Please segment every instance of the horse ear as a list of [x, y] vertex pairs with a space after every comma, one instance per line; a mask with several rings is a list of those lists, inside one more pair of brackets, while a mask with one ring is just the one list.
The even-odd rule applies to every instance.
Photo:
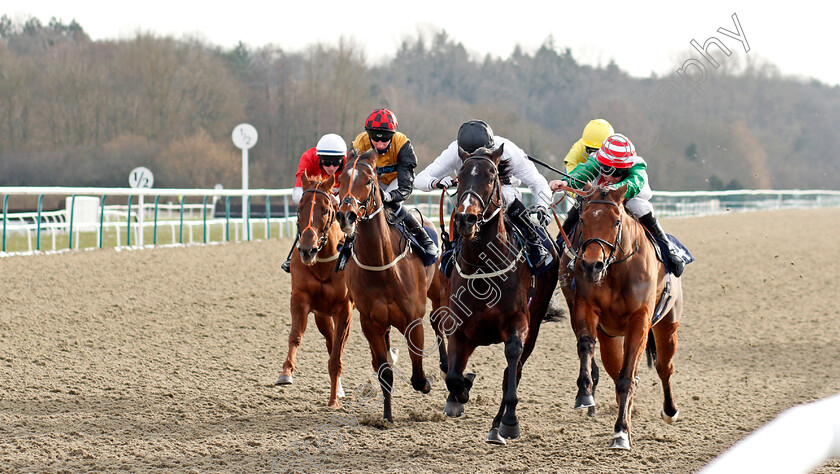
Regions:
[[626, 193], [628, 185], [626, 184], [625, 184], [613, 192], [616, 193], [619, 198], [621, 201], [626, 194]]
[[331, 191], [334, 185], [335, 181], [335, 175], [330, 175], [328, 178], [320, 183], [319, 187], [326, 190], [327, 191]]
[[458, 155], [462, 161], [466, 159], [471, 155], [465, 151], [462, 147], [458, 146]]
[[502, 156], [504, 152], [504, 143], [502, 143], [496, 150], [492, 152], [489, 156], [495, 163], [498, 167], [498, 165]]
[[301, 179], [302, 187], [304, 190], [309, 189], [314, 186], [313, 185], [313, 181], [309, 179], [308, 174], [305, 169], [302, 174]]
[[356, 147], [351, 147], [347, 154], [346, 162], [348, 162], [355, 159], [358, 154], [358, 151], [354, 148]]

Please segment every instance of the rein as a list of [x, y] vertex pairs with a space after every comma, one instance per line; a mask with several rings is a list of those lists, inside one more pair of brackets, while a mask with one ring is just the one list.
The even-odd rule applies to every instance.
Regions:
[[[322, 194], [328, 199], [329, 205], [329, 218], [325, 229], [320, 232], [321, 235], [318, 241], [318, 245], [316, 249], [316, 254], [324, 247], [328, 239], [328, 231], [335, 219], [335, 211], [332, 205], [332, 199], [329, 194], [322, 190], [315, 188], [314, 188], [303, 191], [302, 196], [308, 193]], [[310, 207], [307, 225], [303, 230], [300, 230], [300, 226], [298, 224], [298, 241], [300, 240], [300, 236], [307, 230], [312, 229], [316, 236], [320, 234], [312, 225], [312, 219], [314, 214], [315, 202], [313, 197], [312, 205]], [[339, 254], [337, 252], [335, 255], [326, 259], [321, 259], [316, 255], [316, 260], [320, 262], [335, 260]], [[301, 222], [299, 218], [297, 222]]]

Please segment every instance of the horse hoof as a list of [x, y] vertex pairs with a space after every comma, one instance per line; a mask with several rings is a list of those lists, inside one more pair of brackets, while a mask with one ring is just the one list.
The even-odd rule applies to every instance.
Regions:
[[590, 417], [595, 417], [596, 415], [596, 410], [595, 406], [591, 406], [593, 407], [588, 407], [587, 414]]
[[293, 377], [290, 375], [281, 374], [279, 377], [274, 383], [275, 387], [277, 385], [289, 385], [293, 383]]
[[392, 347], [388, 352], [386, 357], [387, 357], [388, 362], [390, 365], [394, 365], [397, 363], [399, 355], [399, 349], [394, 347]]
[[594, 396], [590, 395], [586, 395], [582, 396], [578, 396], [576, 399], [574, 409], [579, 410], [585, 408], [594, 407], [595, 403]]
[[489, 444], [500, 445], [506, 445], [506, 441], [500, 434], [498, 428], [492, 428], [489, 432], [485, 441]]
[[449, 417], [459, 417], [463, 415], [464, 411], [464, 404], [456, 402], [447, 401], [444, 410], [444, 414]]
[[499, 433], [503, 438], [510, 439], [517, 439], [520, 437], [521, 433], [518, 422], [513, 425], [508, 425], [502, 422], [499, 429]]
[[613, 436], [609, 446], [610, 449], [614, 449], [631, 450], [630, 445], [629, 434], [624, 431], [619, 431], [621, 432], [616, 432]]
[[343, 387], [342, 388], [341, 378], [339, 377], [337, 381], [336, 397], [340, 398], [344, 398], [345, 397], [345, 393]]
[[678, 420], [679, 415], [679, 411], [677, 410], [674, 414], [673, 416], [668, 416], [664, 410], [662, 410], [661, 413], [662, 418], [666, 423], [671, 424]]

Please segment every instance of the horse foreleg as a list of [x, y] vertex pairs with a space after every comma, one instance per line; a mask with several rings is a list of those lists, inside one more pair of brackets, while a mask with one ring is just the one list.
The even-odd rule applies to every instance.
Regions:
[[340, 404], [337, 398], [343, 398], [345, 395], [341, 382], [341, 374], [343, 370], [342, 354], [345, 348], [349, 333], [352, 316], [352, 305], [349, 301], [345, 301], [333, 318], [334, 328], [334, 334], [333, 345], [330, 351], [329, 369], [331, 381], [331, 389], [329, 406], [335, 408], [340, 408]]
[[302, 337], [306, 329], [310, 310], [310, 306], [307, 298], [298, 292], [293, 291], [290, 308], [292, 319], [292, 324], [288, 338], [288, 350], [286, 359], [283, 365], [283, 370], [279, 378], [275, 381], [275, 385], [293, 384], [293, 375], [295, 368], [296, 353], [301, 343]]
[[360, 312], [360, 320], [363, 333], [368, 341], [372, 357], [372, 364], [375, 371], [383, 393], [383, 418], [390, 422], [393, 422], [391, 406], [391, 393], [393, 386], [393, 372], [388, 361], [386, 344], [387, 336], [387, 328], [383, 328], [373, 323], [369, 316]]
[[629, 450], [631, 446], [631, 409], [636, 387], [635, 375], [645, 348], [649, 327], [646, 311], [637, 313], [631, 316], [631, 321], [637, 322], [629, 324], [625, 334], [624, 347], [624, 359], [618, 377], [615, 381], [618, 409], [618, 416], [614, 428], [614, 434], [609, 447], [616, 449], [624, 449]]
[[656, 344], [657, 354], [656, 369], [662, 383], [664, 398], [663, 409], [661, 415], [664, 421], [670, 424], [677, 420], [679, 411], [676, 407], [674, 402], [671, 388], [670, 379], [674, 371], [673, 360], [677, 347], [679, 322], [671, 322], [663, 320], [653, 328], [653, 332]]
[[578, 390], [575, 401], [574, 409], [578, 410], [595, 406], [594, 393], [594, 385], [591, 368], [594, 356], [595, 339], [588, 334], [578, 337], [577, 350], [580, 361], [580, 370], [577, 382]]
[[[614, 381], [618, 379], [623, 362], [623, 344], [624, 338], [620, 336], [611, 337], [599, 329], [598, 332], [598, 342], [603, 366], [610, 378]], [[593, 396], [597, 383], [595, 380], [595, 362], [593, 358]], [[590, 407], [589, 415], [594, 416], [594, 407]]]
[[503, 396], [499, 414], [493, 421], [493, 425], [487, 437], [487, 442], [496, 443], [498, 438], [515, 439], [520, 436], [520, 430], [516, 410], [518, 403], [517, 389], [521, 366], [520, 362], [523, 351], [523, 343], [519, 331], [513, 331], [505, 342], [505, 354], [507, 365], [503, 379]]
[[431, 389], [431, 383], [427, 378], [424, 372], [423, 365], [424, 351], [423, 353], [424, 341], [424, 332], [422, 322], [422, 313], [419, 318], [411, 322], [406, 331], [405, 338], [406, 336], [409, 350], [409, 354], [412, 364], [412, 371], [411, 382], [414, 389], [422, 393], [429, 393]]
[[473, 344], [465, 340], [456, 333], [449, 336], [448, 355], [448, 362], [449, 370], [446, 376], [446, 383], [449, 393], [444, 410], [445, 414], [450, 417], [458, 417], [464, 414], [464, 404], [469, 401], [469, 392], [472, 386], [476, 374], [462, 374], [465, 368], [468, 360], [475, 348]]

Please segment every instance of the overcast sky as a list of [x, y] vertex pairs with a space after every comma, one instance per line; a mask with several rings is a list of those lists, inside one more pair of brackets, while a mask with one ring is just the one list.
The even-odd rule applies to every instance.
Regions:
[[[132, 37], [138, 31], [181, 37], [192, 36], [228, 49], [240, 41], [254, 48], [272, 43], [292, 52], [318, 42], [335, 45], [339, 37], [353, 39], [365, 50], [371, 63], [393, 55], [403, 40], [416, 37], [418, 32], [433, 33], [442, 29], [476, 55], [509, 56], [517, 43], [527, 52], [534, 52], [551, 34], [557, 47], [569, 47], [580, 62], [595, 65], [616, 61], [620, 68], [635, 76], [672, 73], [691, 57], [691, 39], [702, 45], [714, 35], [735, 55], [760, 57], [777, 65], [782, 74], [819, 80], [832, 85], [840, 84], [840, 68], [833, 53], [840, 38], [836, 21], [837, 4], [812, 0], [784, 3], [784, 8], [773, 7], [770, 2], [709, 0], [695, 2], [613, 1], [541, 2], [487, 0], [480, 2], [425, 0], [418, 1], [354, 2], [330, 0], [302, 1], [203, 2], [149, 0], [123, 3], [80, 0], [26, 0], [0, 7], [0, 12], [18, 21], [34, 15], [46, 24], [52, 16], [67, 23], [74, 18], [94, 40]], [[738, 33], [731, 15], [736, 14], [750, 50], [746, 53], [744, 43], [718, 32], [719, 27]]]

